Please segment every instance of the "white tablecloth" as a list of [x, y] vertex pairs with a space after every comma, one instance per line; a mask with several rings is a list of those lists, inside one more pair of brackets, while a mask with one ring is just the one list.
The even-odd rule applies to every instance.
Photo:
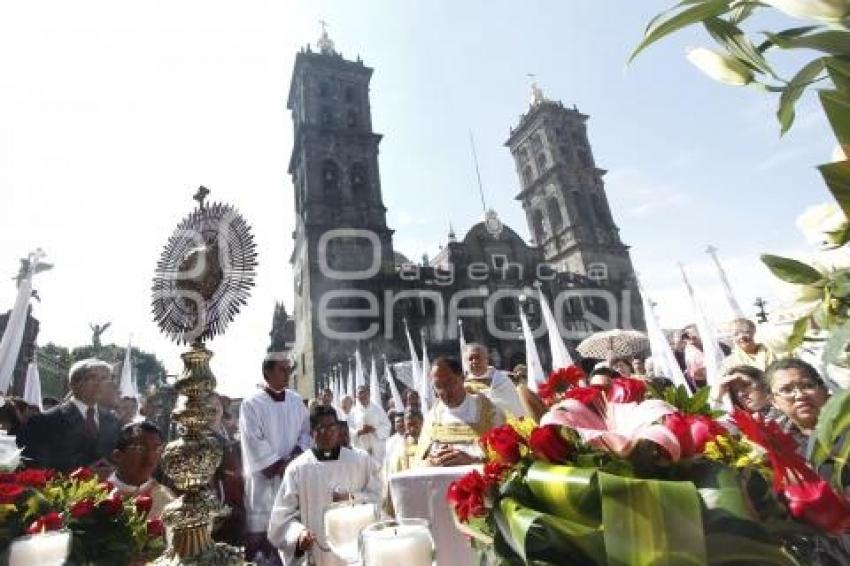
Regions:
[[389, 479], [389, 487], [397, 518], [421, 518], [429, 521], [435, 542], [438, 566], [472, 566], [474, 556], [470, 545], [463, 534], [458, 531], [454, 524], [449, 504], [446, 499], [446, 491], [451, 482], [476, 468], [476, 466], [444, 467], [443, 468], [425, 467], [408, 470], [392, 475]]

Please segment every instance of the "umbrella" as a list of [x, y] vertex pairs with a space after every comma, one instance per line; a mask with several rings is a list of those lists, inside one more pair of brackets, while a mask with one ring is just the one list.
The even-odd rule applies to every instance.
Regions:
[[577, 350], [583, 357], [588, 358], [606, 359], [610, 356], [627, 357], [640, 355], [649, 350], [649, 341], [646, 335], [640, 331], [630, 330], [615, 329], [607, 331], [599, 332], [586, 338], [578, 345]]

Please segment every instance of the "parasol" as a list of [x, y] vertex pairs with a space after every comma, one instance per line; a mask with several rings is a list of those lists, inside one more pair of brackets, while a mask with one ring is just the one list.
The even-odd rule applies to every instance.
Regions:
[[649, 350], [649, 341], [646, 335], [642, 332], [634, 330], [613, 329], [596, 333], [584, 339], [577, 347], [578, 352], [586, 358], [606, 359], [610, 356], [621, 357], [629, 357], [643, 354]]

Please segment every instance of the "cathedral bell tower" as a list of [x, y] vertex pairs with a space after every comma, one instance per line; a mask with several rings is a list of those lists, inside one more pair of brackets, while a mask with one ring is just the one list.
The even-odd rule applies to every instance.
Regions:
[[[380, 278], [393, 264], [392, 231], [387, 227], [378, 167], [378, 146], [382, 136], [372, 130], [369, 84], [373, 70], [361, 62], [343, 59], [324, 29], [315, 52], [308, 46], [296, 55], [287, 105], [293, 119], [294, 141], [288, 171], [292, 178], [296, 215], [293, 253], [290, 259], [295, 279], [295, 300], [296, 342], [293, 350], [297, 364], [295, 388], [312, 394], [314, 382], [329, 372], [337, 356], [351, 355], [355, 342], [335, 340], [328, 331], [355, 332], [364, 322], [355, 318], [329, 321], [323, 307], [360, 309], [370, 300], [364, 296], [380, 285]], [[336, 292], [338, 297], [328, 302], [327, 292]]]
[[606, 171], [596, 167], [587, 136], [586, 123], [588, 116], [546, 98], [538, 86], [533, 84], [528, 112], [521, 116], [519, 125], [511, 131], [506, 144], [514, 158], [522, 189], [515, 198], [522, 202], [534, 243], [543, 249], [545, 260], [559, 270], [587, 275], [592, 279], [624, 280], [633, 277], [633, 270], [627, 246], [621, 241], [609, 207], [602, 178]]

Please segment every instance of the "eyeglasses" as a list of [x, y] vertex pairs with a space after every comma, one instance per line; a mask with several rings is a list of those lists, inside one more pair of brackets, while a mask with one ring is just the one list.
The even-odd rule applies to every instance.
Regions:
[[813, 381], [803, 381], [795, 383], [790, 383], [773, 392], [774, 395], [781, 398], [789, 400], [794, 398], [797, 392], [801, 394], [812, 394], [817, 392], [821, 388], [820, 384]]

